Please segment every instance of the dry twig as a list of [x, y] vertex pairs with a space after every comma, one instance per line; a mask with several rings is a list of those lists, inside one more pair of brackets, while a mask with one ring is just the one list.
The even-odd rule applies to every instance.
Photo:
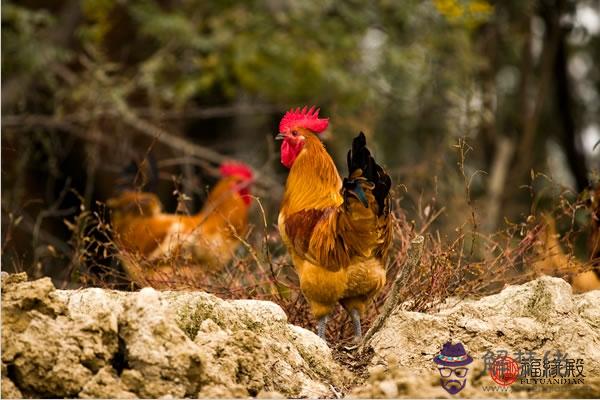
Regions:
[[411, 240], [411, 243], [405, 263], [398, 273], [386, 301], [382, 312], [375, 321], [363, 339], [361, 347], [361, 353], [366, 347], [366, 345], [375, 333], [381, 329], [386, 319], [387, 319], [400, 303], [400, 292], [408, 277], [418, 264], [420, 260], [423, 251], [424, 237], [420, 235], [418, 235]]

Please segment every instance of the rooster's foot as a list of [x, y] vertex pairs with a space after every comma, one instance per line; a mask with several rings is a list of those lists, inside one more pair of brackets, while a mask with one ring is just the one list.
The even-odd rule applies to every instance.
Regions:
[[354, 334], [353, 342], [356, 343], [360, 343], [361, 339], [362, 339], [361, 320], [359, 311], [355, 309], [352, 309], [350, 313], [353, 322]]
[[325, 336], [326, 326], [328, 320], [328, 316], [326, 315], [318, 319], [317, 332], [318, 335], [321, 339], [326, 340]]

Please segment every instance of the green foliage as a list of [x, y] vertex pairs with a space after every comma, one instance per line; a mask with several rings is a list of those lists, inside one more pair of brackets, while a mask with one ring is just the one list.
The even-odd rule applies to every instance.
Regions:
[[351, 66], [359, 63], [358, 39], [365, 26], [355, 26], [356, 20], [343, 21], [326, 18], [322, 7], [317, 4], [298, 6], [289, 3], [290, 10], [270, 10], [268, 3], [252, 2], [233, 4], [219, 2], [204, 8], [191, 1], [178, 10], [162, 10], [153, 1], [131, 6], [131, 14], [139, 26], [140, 34], [158, 45], [157, 51], [144, 62], [146, 71], [152, 71], [154, 76], [147, 80], [157, 87], [172, 86], [171, 92], [158, 90], [168, 95], [168, 99], [180, 105], [194, 96], [216, 93], [230, 99], [242, 93], [254, 94], [274, 102], [287, 102], [291, 99], [303, 100], [315, 98], [315, 93], [329, 93], [331, 100], [337, 96], [350, 96], [367, 87], [356, 87]]
[[[114, 0], [82, 0], [81, 7], [84, 19], [78, 29], [78, 37], [88, 57], [122, 66], [122, 75], [146, 94], [148, 104], [182, 108], [191, 100], [230, 102], [240, 96], [252, 96], [267, 102], [299, 104], [306, 102], [338, 106], [343, 117], [364, 109], [376, 114], [373, 118], [386, 121], [385, 110], [393, 110], [393, 117], [414, 115], [417, 98], [447, 105], [444, 92], [463, 86], [465, 76], [472, 74], [475, 64], [469, 37], [475, 23], [470, 20], [448, 24], [439, 22], [450, 10], [440, 1], [432, 3], [378, 1], [367, 6], [357, 1], [268, 2], [264, 1], [233, 2], [227, 1], [208, 2], [188, 1], [174, 3], [149, 0], [125, 2]], [[8, 3], [3, 12], [3, 21], [8, 20], [15, 27], [3, 34], [10, 47], [6, 54], [13, 50], [19, 54], [14, 60], [2, 63], [7, 71], [23, 70], [33, 74], [49, 63], [48, 59], [58, 57], [58, 50], [41, 40], [40, 26], [54, 25], [51, 12], [40, 10], [32, 11]], [[485, 9], [485, 2], [474, 1], [464, 6], [469, 9]], [[385, 124], [377, 124], [374, 128], [387, 130]], [[428, 90], [433, 85], [442, 90]]]
[[71, 55], [70, 51], [53, 43], [52, 38], [48, 37], [48, 31], [56, 25], [56, 19], [51, 13], [45, 10], [32, 10], [25, 7], [7, 2], [2, 3], [2, 82], [6, 81], [8, 77], [23, 76], [29, 79], [35, 78], [38, 82], [54, 87], [56, 82], [53, 78], [53, 73], [48, 67], [55, 64], [68, 61]]
[[[456, 71], [469, 74], [472, 63], [463, 60], [470, 57], [469, 30], [461, 25], [447, 25], [436, 23], [440, 16], [432, 5], [419, 2], [381, 2], [365, 8], [360, 2], [293, 2], [276, 4], [267, 2], [183, 2], [177, 7], [168, 7], [151, 0], [122, 3], [111, 0], [86, 0], [83, 8], [89, 23], [82, 28], [83, 38], [98, 46], [114, 61], [137, 60], [134, 66], [141, 87], [158, 101], [181, 107], [192, 98], [215, 96], [231, 100], [242, 94], [249, 94], [271, 102], [296, 104], [309, 101], [337, 105], [352, 112], [365, 107], [378, 108], [392, 100], [403, 99], [406, 107], [439, 70], [430, 67], [440, 65], [440, 70], [454, 80]], [[446, 55], [464, 52], [454, 65], [442, 65]], [[121, 43], [115, 43], [115, 38], [122, 30], [130, 33]], [[417, 29], [424, 24], [433, 28], [430, 32]]]

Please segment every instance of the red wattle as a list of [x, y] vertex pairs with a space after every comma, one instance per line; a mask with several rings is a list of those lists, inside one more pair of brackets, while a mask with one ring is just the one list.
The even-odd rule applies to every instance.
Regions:
[[252, 198], [250, 194], [250, 190], [246, 187], [245, 187], [241, 189], [240, 188], [239, 193], [246, 206], [250, 205]]
[[302, 149], [303, 144], [301, 141], [293, 142], [291, 140], [285, 139], [281, 146], [281, 162], [286, 168], [291, 168], [295, 160]]

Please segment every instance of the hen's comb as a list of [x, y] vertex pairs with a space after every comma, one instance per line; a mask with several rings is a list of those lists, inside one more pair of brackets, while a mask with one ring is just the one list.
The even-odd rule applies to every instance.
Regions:
[[308, 111], [306, 106], [302, 109], [298, 108], [292, 109], [286, 113], [280, 122], [279, 129], [280, 133], [285, 133], [297, 127], [303, 127], [315, 133], [322, 133], [328, 126], [328, 118], [317, 118], [320, 110], [318, 107], [315, 111], [315, 106], [312, 106]]
[[248, 180], [253, 180], [253, 173], [251, 168], [245, 164], [240, 162], [230, 161], [228, 162], [223, 162], [220, 167], [219, 170], [222, 177], [237, 176], [241, 177]]

